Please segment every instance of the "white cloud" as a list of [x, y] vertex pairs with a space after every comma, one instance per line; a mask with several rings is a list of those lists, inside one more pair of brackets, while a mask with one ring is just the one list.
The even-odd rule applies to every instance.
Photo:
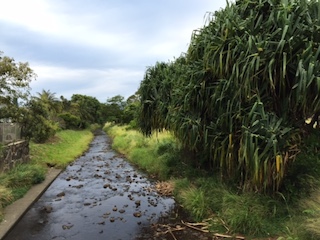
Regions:
[[29, 29], [34, 31], [45, 32], [59, 32], [60, 27], [62, 22], [57, 21], [59, 16], [55, 15], [50, 12], [50, 6], [48, 2], [41, 0], [26, 1], [16, 0], [4, 1], [6, 2], [1, 4], [1, 12], [0, 19], [19, 25], [22, 25]]
[[53, 38], [62, 39], [68, 42], [73, 42], [80, 45], [81, 44], [98, 47], [105, 47], [107, 48], [119, 44], [126, 38], [124, 34], [113, 33], [107, 29], [96, 29], [95, 24], [101, 20], [101, 17], [89, 13], [84, 15], [82, 14], [77, 15], [75, 11], [70, 15], [64, 11], [64, 5], [58, 5], [59, 1], [55, 1], [35, 0], [31, 1], [17, 0], [10, 0], [1, 5], [1, 9], [0, 20], [6, 21], [24, 27], [29, 30], [46, 35]]
[[138, 88], [147, 66], [153, 65], [158, 61], [169, 61], [186, 51], [190, 42], [192, 31], [202, 27], [205, 23], [204, 18], [205, 12], [217, 10], [226, 5], [225, 0], [214, 1], [210, 0], [163, 0], [159, 1], [143, 0], [106, 0], [34, 0], [30, 1], [20, 0], [3, 0], [1, 4], [0, 27], [3, 31], [0, 40], [1, 50], [18, 61], [27, 61], [38, 76], [37, 81], [31, 83], [34, 92], [40, 92], [44, 89], [68, 97], [75, 93], [96, 96], [100, 101], [118, 94], [126, 97], [134, 93]]
[[31, 83], [32, 93], [35, 94], [43, 90], [49, 90], [57, 94], [57, 96], [63, 95], [64, 97], [69, 98], [74, 94], [81, 94], [91, 96], [95, 96], [102, 102], [108, 98], [119, 94], [127, 98], [135, 92], [132, 89], [133, 86], [138, 86], [143, 77], [144, 72], [140, 71], [124, 69], [109, 69], [105, 70], [89, 69], [74, 69], [62, 67], [56, 67], [41, 65], [37, 65], [33, 68], [37, 74], [37, 80]]

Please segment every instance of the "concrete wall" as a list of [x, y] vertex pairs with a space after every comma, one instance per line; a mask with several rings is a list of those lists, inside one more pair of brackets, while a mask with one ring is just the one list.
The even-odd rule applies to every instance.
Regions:
[[20, 163], [24, 163], [29, 161], [29, 142], [24, 140], [20, 140], [22, 141], [13, 142], [5, 145], [2, 145], [0, 153], [0, 173], [6, 172], [12, 168], [16, 165]]

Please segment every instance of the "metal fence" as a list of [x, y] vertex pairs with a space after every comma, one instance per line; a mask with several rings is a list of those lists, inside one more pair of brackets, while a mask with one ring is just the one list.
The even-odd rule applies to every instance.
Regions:
[[19, 124], [17, 123], [12, 123], [0, 122], [0, 143], [8, 143], [22, 139], [21, 138], [21, 128]]

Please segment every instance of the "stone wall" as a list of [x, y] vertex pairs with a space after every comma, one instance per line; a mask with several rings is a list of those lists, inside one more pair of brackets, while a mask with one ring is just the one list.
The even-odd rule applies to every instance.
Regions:
[[1, 146], [0, 157], [0, 173], [6, 172], [7, 171], [11, 169], [18, 164], [28, 162], [30, 158], [29, 157], [29, 142], [24, 140], [14, 142], [4, 145]]

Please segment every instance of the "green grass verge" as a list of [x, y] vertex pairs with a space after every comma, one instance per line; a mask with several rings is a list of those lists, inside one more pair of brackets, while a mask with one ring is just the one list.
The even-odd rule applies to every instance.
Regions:
[[71, 162], [80, 155], [87, 149], [89, 144], [93, 138], [93, 134], [88, 130], [77, 131], [71, 130], [65, 130], [57, 133], [54, 137], [49, 140], [44, 144], [30, 143], [30, 154], [32, 163], [45, 166], [47, 165], [52, 166], [59, 168], [64, 168]]
[[48, 165], [60, 168], [66, 167], [69, 163], [73, 161], [85, 151], [88, 149], [89, 144], [93, 138], [92, 132], [88, 130], [78, 131], [67, 130], [59, 132], [45, 143], [41, 144], [37, 144], [30, 142], [30, 153], [31, 161], [26, 164], [20, 164], [8, 172], [0, 174], [0, 222], [3, 217], [3, 208], [18, 199], [24, 196], [27, 191], [35, 184], [42, 182], [44, 180]]
[[150, 175], [162, 180], [169, 178], [171, 169], [168, 166], [174, 161], [177, 145], [173, 137], [169, 132], [165, 132], [154, 135], [149, 138], [144, 137], [142, 134], [134, 130], [127, 130], [125, 126], [111, 126], [110, 124], [106, 124], [104, 129], [113, 139], [112, 147], [117, 151], [125, 155], [128, 159], [130, 161], [138, 166], [142, 169], [150, 174]]
[[230, 235], [237, 234], [243, 234], [248, 239], [276, 239], [280, 240], [313, 239], [320, 239], [320, 195], [319, 184], [320, 158], [320, 147], [319, 136], [311, 136], [305, 142], [305, 146], [296, 161], [296, 166], [289, 170], [287, 181], [281, 193], [276, 193], [271, 196], [250, 192], [240, 192], [237, 187], [222, 183], [218, 177], [211, 173], [190, 167], [190, 161], [180, 149], [173, 136], [167, 132], [159, 133], [148, 138], [144, 137], [141, 133], [133, 130], [127, 130], [126, 126], [114, 126], [106, 123], [104, 129], [113, 140], [113, 148], [126, 156], [130, 162], [131, 161], [150, 174], [164, 180], [174, 179], [175, 185], [174, 195], [176, 199], [196, 221], [209, 221], [211, 231]]

